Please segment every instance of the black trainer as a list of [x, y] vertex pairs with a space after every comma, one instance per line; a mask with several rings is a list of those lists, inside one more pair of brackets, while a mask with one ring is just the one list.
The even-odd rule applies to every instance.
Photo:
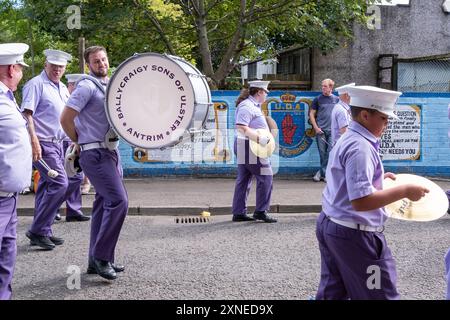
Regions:
[[[111, 263], [111, 266], [116, 273], [121, 272], [122, 272], [125, 270], [125, 266], [121, 265], [118, 265], [114, 263]], [[89, 274], [97, 274], [97, 272], [93, 263], [90, 263], [88, 266], [86, 273]]]
[[64, 239], [63, 239], [59, 237], [54, 236], [50, 236], [49, 238], [51, 242], [52, 242], [56, 245], [62, 245], [64, 243]]
[[66, 216], [66, 222], [81, 222], [88, 221], [90, 220], [90, 216], [87, 216], [83, 214], [79, 214], [81, 215], [71, 216]]
[[261, 220], [265, 222], [266, 223], [273, 223], [277, 222], [277, 219], [273, 218], [266, 212], [256, 212], [253, 214], [253, 218], [256, 220]]
[[30, 240], [30, 245], [36, 245], [46, 250], [52, 250], [55, 248], [55, 244], [50, 240], [50, 237], [37, 235], [27, 230], [26, 235]]
[[232, 221], [235, 222], [252, 221], [256, 220], [255, 219], [251, 217], [244, 214], [239, 214], [241, 215], [233, 215]]

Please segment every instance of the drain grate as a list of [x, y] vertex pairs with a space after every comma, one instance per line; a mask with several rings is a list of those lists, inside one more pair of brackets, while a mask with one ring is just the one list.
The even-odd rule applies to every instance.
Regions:
[[185, 224], [200, 223], [206, 223], [210, 222], [210, 218], [204, 217], [178, 217], [176, 218], [175, 219], [175, 223]]

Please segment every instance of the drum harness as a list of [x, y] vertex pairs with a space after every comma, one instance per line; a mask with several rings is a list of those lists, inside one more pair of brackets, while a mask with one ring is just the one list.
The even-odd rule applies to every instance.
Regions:
[[[119, 136], [115, 131], [110, 124], [110, 128], [105, 135], [105, 139], [104, 142], [96, 142], [84, 144], [80, 145], [81, 151], [84, 151], [97, 148], [106, 148], [110, 150], [115, 150], [119, 143]], [[99, 80], [94, 77], [90, 75], [83, 75], [77, 83], [78, 84], [82, 79], [87, 79], [93, 82], [100, 90], [104, 94], [106, 94], [104, 86], [100, 82]]]

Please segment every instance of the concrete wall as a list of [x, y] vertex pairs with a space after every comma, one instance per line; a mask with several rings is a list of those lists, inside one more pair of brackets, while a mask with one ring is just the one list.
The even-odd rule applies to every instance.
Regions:
[[319, 50], [314, 50], [313, 59], [313, 90], [320, 90], [320, 83], [322, 79], [331, 78], [335, 80], [337, 86], [351, 82], [368, 85], [376, 85], [377, 79], [377, 59], [380, 54], [398, 54], [400, 58], [409, 58], [450, 53], [450, 14], [443, 13], [442, 6], [443, 0], [410, 0], [410, 6], [380, 6], [381, 18], [381, 29], [369, 30], [366, 26], [354, 25], [354, 40], [343, 43], [341, 47], [325, 55], [321, 54]]
[[[174, 147], [163, 150], [143, 150], [132, 147], [123, 142], [119, 145], [125, 176], [174, 176], [178, 175], [199, 176], [227, 176], [235, 174], [236, 164], [233, 152], [235, 104], [239, 91], [212, 91], [214, 105], [206, 116], [206, 131], [203, 135], [187, 136], [183, 142]], [[406, 93], [399, 100], [400, 121], [391, 123], [383, 140], [383, 154], [385, 167], [392, 172], [409, 172], [432, 176], [450, 177], [450, 146], [447, 134], [450, 124], [447, 113], [447, 107], [450, 103], [450, 93], [432, 94]], [[274, 118], [280, 130], [277, 140], [277, 149], [271, 159], [274, 170], [280, 176], [312, 176], [319, 167], [319, 159], [316, 142], [308, 122], [307, 114], [310, 103], [320, 92], [272, 91], [269, 96], [267, 103], [263, 105], [263, 110]]]

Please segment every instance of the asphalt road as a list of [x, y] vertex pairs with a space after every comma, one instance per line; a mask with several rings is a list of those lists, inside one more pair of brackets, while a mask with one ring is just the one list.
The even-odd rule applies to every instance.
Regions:
[[[211, 217], [210, 222], [177, 224], [173, 216], [127, 216], [116, 252], [116, 261], [126, 265], [126, 270], [114, 281], [107, 281], [95, 275], [86, 274], [90, 222], [76, 223], [59, 222], [54, 225], [54, 234], [65, 239], [66, 243], [52, 251], [42, 251], [30, 246], [25, 234], [32, 217], [20, 217], [18, 231], [18, 254], [13, 285], [13, 299], [153, 299], [158, 300], [201, 299], [225, 299], [252, 300], [257, 299], [304, 300], [314, 295], [318, 284], [320, 272], [320, 257], [314, 231], [316, 214], [278, 214], [279, 223], [271, 224], [254, 222], [232, 223], [229, 216], [224, 215]], [[385, 233], [397, 263], [398, 287], [403, 299], [444, 299], [446, 286], [444, 271], [444, 255], [450, 245], [450, 215], [436, 221], [425, 223], [408, 222], [390, 219], [387, 224]]]

